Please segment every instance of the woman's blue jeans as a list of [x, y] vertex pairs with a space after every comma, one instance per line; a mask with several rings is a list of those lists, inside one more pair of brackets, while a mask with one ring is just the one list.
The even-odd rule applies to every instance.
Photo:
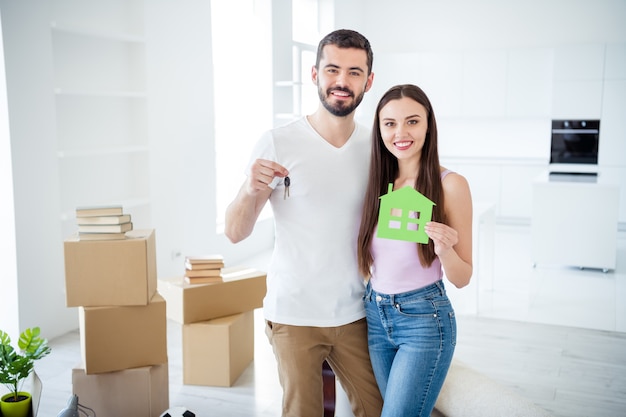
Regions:
[[393, 295], [378, 293], [368, 285], [364, 298], [368, 328], [368, 339], [370, 358], [378, 385], [384, 401], [381, 417], [391, 417], [430, 416], [442, 387], [452, 359], [456, 342], [456, 321], [454, 311], [445, 291], [442, 280], [431, 285], [414, 291]]

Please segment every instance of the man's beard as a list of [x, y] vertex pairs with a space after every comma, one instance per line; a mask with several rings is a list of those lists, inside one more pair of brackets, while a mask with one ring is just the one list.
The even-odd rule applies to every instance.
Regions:
[[327, 90], [326, 95], [322, 89], [323, 88], [318, 87], [318, 92], [319, 98], [324, 107], [332, 114], [338, 117], [343, 117], [347, 116], [353, 112], [358, 106], [361, 102], [364, 97], [364, 91], [357, 97], [353, 100], [352, 104], [346, 105], [340, 102], [340, 103], [333, 105], [326, 99], [331, 95], [331, 91], [341, 91], [349, 93], [351, 97], [354, 97], [354, 93], [348, 89], [339, 87]]

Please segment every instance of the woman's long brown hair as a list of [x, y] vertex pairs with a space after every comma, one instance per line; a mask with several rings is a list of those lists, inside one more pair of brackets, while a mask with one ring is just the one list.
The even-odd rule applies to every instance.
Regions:
[[[436, 119], [430, 101], [424, 91], [415, 85], [406, 84], [394, 86], [382, 96], [377, 106], [372, 131], [370, 169], [358, 239], [358, 262], [360, 272], [366, 277], [370, 277], [370, 268], [373, 262], [371, 251], [371, 246], [375, 229], [378, 219], [380, 204], [380, 196], [387, 194], [388, 184], [393, 184], [398, 174], [398, 162], [396, 157], [388, 151], [383, 142], [380, 130], [380, 112], [383, 107], [392, 100], [397, 100], [404, 97], [414, 100], [424, 106], [427, 112], [428, 127], [419, 165], [419, 170], [414, 188], [424, 195], [436, 204], [433, 208], [432, 220], [438, 222], [445, 223], [444, 198], [438, 152]], [[433, 241], [429, 240], [428, 244], [416, 244], [416, 248], [421, 264], [425, 266], [430, 266], [436, 257]]]

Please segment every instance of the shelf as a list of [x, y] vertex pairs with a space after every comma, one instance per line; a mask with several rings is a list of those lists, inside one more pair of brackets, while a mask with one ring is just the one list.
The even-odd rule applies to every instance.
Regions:
[[75, 26], [63, 24], [58, 24], [55, 22], [51, 22], [51, 27], [53, 31], [61, 32], [74, 35], [91, 37], [100, 39], [117, 41], [139, 43], [144, 43], [146, 39], [142, 36], [128, 33], [123, 33], [100, 31], [89, 28], [82, 27], [77, 25]]
[[276, 87], [285, 87], [302, 86], [306, 84], [302, 82], [290, 81], [277, 81], [275, 84]]
[[64, 234], [74, 232], [75, 206], [120, 204], [130, 213], [138, 224], [148, 225], [150, 221], [151, 202], [150, 197], [150, 140], [148, 132], [146, 66], [146, 39], [144, 35], [145, 4], [143, 0], [96, 0], [92, 2], [81, 0], [53, 0], [51, 7], [51, 16], [47, 21], [52, 44], [54, 79], [51, 90], [55, 97], [57, 145], [56, 152], [60, 185], [60, 215]]
[[[72, 32], [52, 30], [52, 45], [54, 57], [55, 89], [56, 94], [94, 94], [120, 96], [143, 96], [145, 92], [145, 43], [121, 41], [112, 36], [107, 37], [81, 36], [78, 31]], [[126, 38], [123, 34], [117, 38]]]
[[[84, 206], [98, 206], [117, 205], [121, 205], [125, 212], [132, 214], [133, 209], [141, 208], [150, 205], [151, 201], [148, 199], [142, 199], [135, 198], [131, 199], [124, 199], [120, 201], [115, 201], [113, 204], [111, 201], [101, 202], [95, 202], [91, 204], [87, 204]], [[71, 221], [74, 222], [76, 216], [75, 209], [64, 211], [61, 215], [60, 220], [63, 222]]]
[[55, 88], [54, 93], [59, 96], [74, 96], [97, 97], [110, 97], [133, 98], [146, 98], [147, 94], [142, 91], [115, 91], [95, 90], [91, 91], [79, 90], [70, 90], [58, 88]]
[[59, 160], [59, 176], [62, 186], [60, 190], [61, 211], [66, 211], [79, 206], [102, 205], [121, 204], [120, 201], [125, 201], [124, 206], [128, 205], [127, 201], [148, 201], [150, 196], [150, 180], [148, 174], [150, 170], [150, 161], [149, 152], [141, 153], [93, 154], [88, 157], [74, 157]]
[[276, 113], [275, 116], [276, 119], [283, 120], [292, 120], [300, 117], [303, 115], [292, 113]]
[[117, 147], [100, 149], [80, 150], [75, 149], [73, 150], [61, 150], [57, 152], [57, 156], [62, 159], [67, 158], [96, 157], [108, 155], [124, 154], [137, 153], [148, 153], [150, 149], [146, 146], [130, 146], [126, 147]]

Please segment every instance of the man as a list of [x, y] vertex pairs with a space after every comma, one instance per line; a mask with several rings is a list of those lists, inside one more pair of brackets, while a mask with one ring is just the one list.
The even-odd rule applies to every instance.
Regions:
[[320, 101], [315, 113], [265, 133], [253, 151], [247, 179], [226, 213], [226, 235], [234, 244], [249, 236], [262, 209], [268, 200], [272, 206], [275, 223], [275, 246], [267, 277], [267, 292], [264, 302], [266, 331], [277, 360], [279, 376], [283, 390], [283, 417], [317, 417], [323, 415], [322, 364], [326, 359], [348, 395], [355, 417], [379, 417], [382, 406], [382, 400], [372, 372], [367, 345], [367, 332], [363, 302], [364, 284], [357, 267], [356, 242], [369, 166], [370, 131], [354, 122], [354, 112], [373, 82], [372, 64], [373, 54], [368, 40], [356, 31], [338, 30], [327, 35], [319, 44], [316, 63], [312, 70], [312, 81], [317, 85]]

